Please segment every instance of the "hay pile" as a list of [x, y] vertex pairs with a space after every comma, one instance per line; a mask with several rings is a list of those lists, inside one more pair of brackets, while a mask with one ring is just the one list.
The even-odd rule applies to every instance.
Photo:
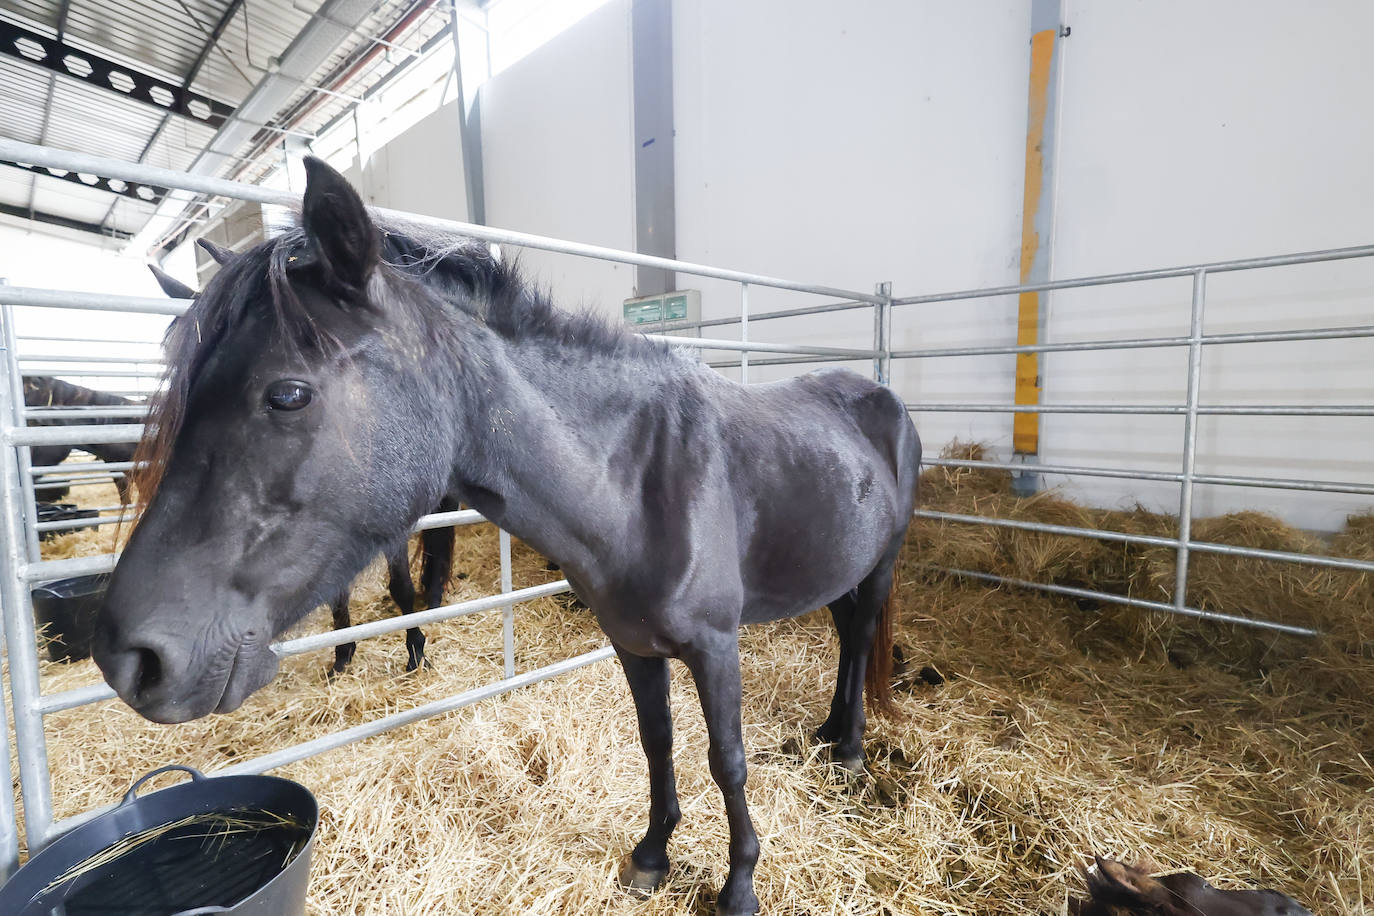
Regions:
[[[1289, 891], [1321, 914], [1352, 916], [1374, 907], [1374, 660], [1343, 639], [1266, 648], [1256, 669], [1248, 635], [1216, 635], [1217, 628], [952, 581], [921, 566], [928, 561], [1110, 587], [1118, 581], [1153, 597], [1172, 580], [1120, 548], [1034, 537], [1019, 546], [997, 532], [921, 524], [902, 567], [898, 632], [912, 671], [928, 665], [944, 678], [907, 676], [896, 696], [906, 718], [870, 724], [869, 754], [882, 791], [852, 789], [809, 745], [796, 757], [797, 740], [824, 718], [833, 684], [836, 644], [824, 613], [745, 631], [745, 735], [751, 763], [749, 795], [764, 851], [756, 886], [768, 914], [1060, 914], [1087, 853], [1194, 869], [1229, 887], [1251, 880]], [[707, 913], [726, 869], [726, 831], [720, 799], [706, 768], [704, 727], [691, 683], [675, 664], [676, 758], [684, 819], [670, 848], [675, 864], [666, 888], [645, 903], [631, 900], [615, 886], [617, 863], [642, 832], [648, 802], [631, 698], [616, 664], [610, 662], [284, 769], [318, 794], [324, 817], [313, 870], [311, 914]], [[154, 726], [114, 703], [49, 718], [49, 748], [60, 815], [115, 800], [135, 775], [171, 760], [211, 768], [463, 689], [500, 673], [499, 614], [429, 628], [433, 670], [405, 675], [402, 634], [363, 643], [349, 675], [327, 683], [328, 651], [287, 660], [278, 679], [234, 715], [174, 727]], [[590, 616], [555, 598], [530, 603], [516, 614], [521, 668], [574, 654], [600, 642]], [[1075, 525], [1078, 509], [1048, 496], [1013, 505], [1002, 478], [937, 470], [926, 474], [925, 501], [954, 511], [1047, 512]], [[452, 599], [496, 590], [496, 537], [489, 525], [461, 529]], [[372, 569], [355, 593], [355, 621], [392, 615], [379, 569]], [[43, 665], [46, 692], [94, 682], [98, 675], [89, 663]], [[516, 587], [548, 580], [541, 558], [516, 545]], [[1372, 550], [1367, 518], [1330, 549]], [[90, 533], [59, 539], [53, 550], [92, 551]], [[1200, 600], [1229, 594], [1199, 571]], [[1311, 602], [1313, 620], [1337, 616]], [[1170, 524], [1141, 513], [1141, 525]], [[1195, 650], [1183, 668], [1178, 649]]]
[[[923, 523], [915, 529], [923, 563], [1119, 594], [1159, 602], [1174, 601], [1175, 549], [954, 523]], [[1186, 598], [1191, 607], [1314, 628], [1345, 651], [1374, 656], [1374, 576], [1283, 562], [1193, 552]], [[1082, 600], [1086, 640], [1114, 644], [1156, 644], [1183, 666], [1202, 660], [1248, 676], [1260, 676], [1279, 660], [1300, 658], [1311, 653], [1310, 640], [1247, 627], [1229, 626]], [[922, 475], [920, 501], [922, 508], [1164, 537], [1178, 536], [1178, 518], [1143, 509], [1117, 510], [1083, 507], [1048, 489], [1026, 499], [1013, 495], [1009, 472], [991, 469], [933, 468]], [[1374, 512], [1351, 516], [1345, 529], [1328, 543], [1266, 514], [1247, 511], [1193, 521], [1193, 539], [1261, 549], [1364, 559], [1374, 558]], [[945, 456], [976, 460], [986, 457], [981, 445], [955, 442]]]

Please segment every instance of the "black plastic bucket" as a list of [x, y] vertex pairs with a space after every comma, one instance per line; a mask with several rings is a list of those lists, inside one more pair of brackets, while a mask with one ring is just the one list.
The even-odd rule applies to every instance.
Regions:
[[[0, 914], [7, 916], [134, 916], [199, 916], [210, 913], [243, 916], [300, 916], [304, 913], [310, 861], [319, 811], [312, 794], [296, 782], [269, 776], [206, 777], [192, 768], [174, 765], [157, 769], [135, 782], [117, 808], [61, 836], [26, 863], [0, 890]], [[172, 769], [189, 773], [192, 780], [139, 798], [135, 794], [145, 780]]]
[[109, 578], [108, 572], [59, 580], [33, 588], [32, 593], [35, 620], [49, 638], [48, 651], [50, 659], [55, 662], [74, 661], [89, 658], [96, 614], [103, 602]]

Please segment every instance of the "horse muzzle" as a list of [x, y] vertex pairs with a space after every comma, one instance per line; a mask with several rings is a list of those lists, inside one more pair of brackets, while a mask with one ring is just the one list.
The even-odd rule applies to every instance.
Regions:
[[109, 639], [107, 633], [98, 633], [91, 653], [107, 682], [124, 702], [150, 721], [166, 724], [187, 722], [214, 713], [230, 713], [239, 707], [251, 694], [273, 680], [279, 661], [270, 647], [247, 637], [206, 654], [194, 650], [203, 643], [198, 638], [160, 634], [140, 634], [124, 640]]

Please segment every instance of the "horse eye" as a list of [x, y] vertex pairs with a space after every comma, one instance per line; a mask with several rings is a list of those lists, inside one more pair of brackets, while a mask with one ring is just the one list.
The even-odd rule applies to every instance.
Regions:
[[273, 382], [266, 390], [265, 399], [268, 406], [274, 410], [291, 411], [299, 410], [307, 406], [313, 398], [313, 390], [306, 382], [290, 379]]

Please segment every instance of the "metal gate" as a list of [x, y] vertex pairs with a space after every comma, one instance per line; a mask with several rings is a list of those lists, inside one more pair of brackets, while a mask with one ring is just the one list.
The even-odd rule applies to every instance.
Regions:
[[[1161, 472], [1101, 467], [1035, 465], [1038, 474], [1145, 480], [1179, 484], [1179, 529], [1172, 538], [919, 510], [916, 515], [946, 523], [990, 525], [1170, 548], [1177, 553], [1174, 601], [1160, 602], [1093, 590], [1009, 579], [969, 570], [949, 570], [967, 578], [1304, 635], [1313, 633], [1304, 627], [1189, 607], [1185, 599], [1190, 555], [1209, 552], [1374, 573], [1374, 563], [1353, 559], [1245, 548], [1194, 540], [1190, 533], [1195, 485], [1273, 488], [1374, 496], [1374, 484], [1196, 473], [1197, 418], [1212, 415], [1374, 416], [1371, 405], [1215, 405], [1202, 402], [1201, 370], [1204, 353], [1211, 347], [1274, 341], [1374, 338], [1374, 325], [1275, 332], [1205, 334], [1206, 281], [1210, 274], [1374, 256], [1373, 246], [895, 299], [888, 284], [879, 282], [871, 293], [814, 285], [429, 217], [380, 211], [492, 242], [662, 269], [739, 284], [739, 316], [664, 325], [668, 331], [739, 326], [738, 339], [655, 335], [658, 339], [714, 353], [734, 353], [709, 364], [738, 368], [741, 380], [748, 381], [750, 367], [862, 361], [877, 379], [887, 384], [893, 360], [1016, 355], [1077, 350], [1185, 349], [1188, 354], [1186, 396], [1182, 403], [1157, 405], [957, 403], [907, 405], [914, 412], [1131, 414], [1174, 415], [1184, 419], [1178, 472]], [[54, 823], [43, 720], [48, 713], [107, 700], [114, 694], [103, 685], [51, 694], [41, 693], [30, 588], [38, 582], [113, 569], [115, 555], [43, 562], [37, 552], [32, 481], [53, 469], [29, 467], [27, 450], [35, 445], [135, 441], [142, 429], [137, 423], [98, 426], [28, 427], [27, 421], [43, 414], [24, 407], [13, 332], [12, 309], [27, 306], [180, 314], [187, 302], [0, 287], [7, 380], [0, 388], [0, 501], [4, 538], [0, 570], [14, 727], [28, 846], [34, 850], [96, 811]], [[1175, 277], [1192, 278], [1190, 324], [1173, 336], [1014, 346], [995, 339], [985, 345], [905, 350], [891, 348], [893, 321], [918, 320], [923, 306], [1039, 291], [1104, 286]], [[225, 768], [221, 773], [262, 772], [608, 658], [609, 646], [530, 671], [515, 672], [512, 620], [516, 604], [568, 589], [565, 580], [517, 590], [511, 587], [510, 540], [504, 532], [499, 536], [502, 592], [424, 612], [281, 642], [274, 646], [279, 655], [290, 655], [500, 608], [504, 617], [504, 677], [498, 681]], [[2, 140], [2, 159], [268, 204], [291, 205], [297, 198], [286, 192]], [[871, 348], [810, 346], [751, 340], [757, 322], [855, 310], [856, 328], [872, 328]], [[822, 304], [750, 314], [749, 291], [756, 286], [826, 297]], [[18, 845], [13, 797], [0, 792], [0, 874], [16, 866]], [[478, 512], [467, 510], [425, 516], [415, 529], [484, 523]], [[928, 465], [1026, 470], [1019, 463], [932, 458]], [[0, 745], [0, 778], [8, 778], [9, 753]], [[127, 468], [91, 466], [83, 474], [119, 473]]]

